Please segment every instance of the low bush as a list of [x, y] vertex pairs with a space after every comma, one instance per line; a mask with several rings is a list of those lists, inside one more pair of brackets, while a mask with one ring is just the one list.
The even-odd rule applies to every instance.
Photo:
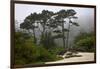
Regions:
[[24, 35], [22, 32], [16, 32], [15, 35], [15, 52], [14, 50], [15, 54], [15, 65], [30, 64], [41, 64], [42, 63], [43, 64], [45, 62], [57, 60], [62, 59], [58, 57], [57, 58], [56, 51], [58, 50], [54, 49], [56, 50], [53, 49], [53, 51], [49, 51], [49, 50], [40, 45], [41, 46], [36, 46], [38, 45], [34, 44], [33, 37], [26, 37], [29, 35], [25, 35], [25, 38]]
[[83, 36], [83, 34], [78, 36], [78, 38], [76, 38], [75, 45], [76, 46], [75, 49], [79, 51], [90, 52], [94, 52], [95, 50], [95, 36], [91, 33], [86, 33], [85, 35], [85, 32]]

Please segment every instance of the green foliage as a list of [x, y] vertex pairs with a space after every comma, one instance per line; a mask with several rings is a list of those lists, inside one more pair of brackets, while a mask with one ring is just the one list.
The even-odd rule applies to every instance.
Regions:
[[77, 50], [82, 51], [91, 52], [95, 51], [95, 35], [94, 37], [93, 33], [84, 33], [82, 36], [82, 34], [78, 36], [77, 37], [75, 41], [75, 45], [77, 49]]
[[66, 50], [62, 47], [57, 47], [56, 45], [56, 47], [49, 49], [49, 51], [50, 53], [58, 55], [59, 53], [60, 52], [64, 50]]
[[25, 38], [23, 33], [19, 32], [16, 32], [15, 35], [15, 64], [26, 64], [30, 62], [32, 62], [34, 56], [33, 55], [34, 47], [33, 44], [34, 46], [32, 39], [28, 38], [27, 39]]
[[74, 41], [76, 43], [78, 41], [87, 37], [92, 37], [93, 35], [95, 39], [95, 36], [93, 32], [88, 33], [86, 32], [80, 32], [76, 37]]
[[46, 49], [41, 46], [41, 47], [38, 48], [37, 54], [38, 56], [37, 57], [37, 61], [43, 61], [41, 62], [52, 61], [57, 60], [56, 57], [56, 55], [51, 53], [51, 52], [46, 50]]
[[24, 36], [24, 34], [20, 32], [16, 32], [15, 35], [15, 65], [19, 65], [22, 64], [20, 65], [25, 64], [39, 64], [40, 62], [40, 64], [47, 61], [52, 61], [60, 59], [60, 58], [57, 57], [56, 54], [52, 53], [46, 49], [42, 46], [38, 46], [35, 44], [34, 43], [32, 38], [34, 37], [30, 37], [26, 39]]

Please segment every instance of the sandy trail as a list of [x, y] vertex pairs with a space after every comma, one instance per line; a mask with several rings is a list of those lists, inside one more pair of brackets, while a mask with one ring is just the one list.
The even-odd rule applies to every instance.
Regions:
[[81, 57], [77, 57], [65, 58], [61, 60], [50, 62], [46, 62], [45, 64], [60, 63], [64, 63], [75, 62], [81, 62], [90, 61], [94, 61], [94, 53], [81, 52], [80, 52], [76, 55], [81, 55]]

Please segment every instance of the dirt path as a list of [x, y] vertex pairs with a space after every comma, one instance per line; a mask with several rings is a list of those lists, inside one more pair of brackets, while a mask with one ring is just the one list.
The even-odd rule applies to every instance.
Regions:
[[77, 57], [65, 58], [62, 60], [55, 61], [51, 62], [46, 62], [45, 64], [60, 63], [64, 63], [73, 62], [81, 62], [90, 61], [94, 61], [94, 53], [90, 53], [84, 52], [85, 53], [81, 52], [76, 55], [81, 55], [81, 57]]

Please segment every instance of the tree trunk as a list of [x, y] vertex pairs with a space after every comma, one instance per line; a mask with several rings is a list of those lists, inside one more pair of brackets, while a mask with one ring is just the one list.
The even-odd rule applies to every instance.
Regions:
[[41, 41], [40, 41], [44, 46], [45, 38], [45, 25], [42, 25], [43, 29], [42, 33], [41, 34]]
[[70, 22], [69, 20], [68, 31], [67, 35], [67, 39], [66, 44], [67, 42], [66, 47], [68, 51], [69, 48], [69, 39], [70, 27]]
[[63, 48], [65, 48], [65, 38], [64, 27], [64, 22], [62, 22], [62, 29], [63, 41]]

